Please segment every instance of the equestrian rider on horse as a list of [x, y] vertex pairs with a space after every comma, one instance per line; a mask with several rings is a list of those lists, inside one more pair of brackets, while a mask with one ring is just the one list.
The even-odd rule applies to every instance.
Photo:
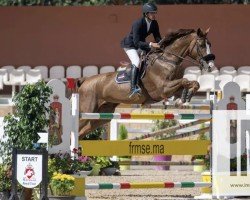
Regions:
[[[130, 32], [121, 42], [121, 46], [125, 51], [129, 58], [131, 62], [132, 67], [131, 76], [131, 90], [130, 97], [134, 95], [135, 94], [140, 94], [141, 89], [138, 85], [140, 61], [139, 53], [140, 51], [144, 51], [149, 52], [152, 47], [155, 48], [160, 48], [159, 44], [157, 43], [161, 40], [161, 36], [159, 31], [159, 27], [157, 21], [155, 20], [157, 12], [157, 7], [155, 4], [151, 3], [147, 3], [145, 4], [144, 4], [142, 9], [143, 13], [143, 17], [133, 22], [132, 26], [132, 30]], [[146, 37], [152, 33], [153, 35], [156, 43], [150, 42], [151, 43], [146, 42]]]

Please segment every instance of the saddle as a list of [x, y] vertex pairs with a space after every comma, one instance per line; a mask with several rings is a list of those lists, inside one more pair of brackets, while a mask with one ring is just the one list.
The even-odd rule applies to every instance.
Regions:
[[[129, 83], [131, 79], [131, 64], [127, 63], [121, 64], [127, 66], [121, 66], [117, 73], [116, 77], [115, 79], [116, 83], [120, 84]], [[147, 66], [146, 58], [146, 55], [144, 54], [143, 53], [140, 57], [140, 67], [139, 76], [141, 80], [145, 75]]]

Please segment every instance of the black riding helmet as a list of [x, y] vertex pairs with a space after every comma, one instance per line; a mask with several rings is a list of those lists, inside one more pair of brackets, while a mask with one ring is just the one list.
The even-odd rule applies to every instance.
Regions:
[[146, 15], [148, 13], [157, 12], [157, 6], [155, 4], [151, 3], [146, 3], [145, 5], [144, 3], [142, 10], [144, 15]]

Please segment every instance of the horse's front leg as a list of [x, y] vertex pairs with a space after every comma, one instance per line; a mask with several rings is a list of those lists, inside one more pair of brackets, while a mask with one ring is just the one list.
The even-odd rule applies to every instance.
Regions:
[[196, 94], [196, 93], [198, 90], [200, 86], [198, 82], [196, 81], [190, 81], [184, 78], [183, 79], [183, 87], [184, 89], [182, 93], [181, 99], [184, 104], [187, 100], [189, 103], [191, 99], [194, 94]]
[[185, 78], [183, 78], [182, 83], [183, 88], [184, 88], [182, 92], [181, 99], [181, 100], [183, 103], [187, 102], [185, 101], [190, 102], [191, 99], [195, 93], [199, 90], [200, 86], [200, 84], [196, 81], [190, 81]]
[[184, 79], [180, 78], [182, 79], [178, 79], [171, 81], [166, 81], [163, 86], [163, 90], [162, 97], [164, 98], [168, 98], [174, 96], [175, 96], [176, 92], [181, 88], [182, 88], [182, 84], [183, 86], [182, 81]]
[[[179, 95], [181, 98], [181, 102], [185, 104], [186, 100], [190, 101], [192, 96], [196, 93], [199, 88], [199, 83], [196, 81], [188, 81], [187, 79], [183, 78], [180, 79], [178, 79], [171, 81], [166, 81], [164, 84], [164, 89], [163, 96], [164, 98], [173, 96], [178, 97]], [[182, 94], [180, 95], [180, 90], [182, 90]]]

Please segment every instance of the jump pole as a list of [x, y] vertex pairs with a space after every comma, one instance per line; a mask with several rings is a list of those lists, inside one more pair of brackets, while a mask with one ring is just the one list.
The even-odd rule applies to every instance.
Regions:
[[125, 182], [126, 183], [95, 183], [85, 184], [85, 188], [88, 189], [141, 189], [158, 188], [156, 189], [165, 188], [185, 188], [204, 187], [210, 187], [211, 185], [211, 183], [201, 182], [148, 182], [144, 183], [136, 182], [129, 183]]
[[118, 164], [123, 165], [144, 165], [149, 166], [147, 165], [153, 166], [151, 165], [155, 166], [153, 165], [162, 166], [172, 166], [189, 165], [204, 165], [204, 162], [202, 161], [190, 161], [192, 162], [184, 161], [118, 161]]
[[[141, 145], [148, 150], [156, 145], [161, 148], [161, 152], [158, 151], [157, 154], [172, 155], [170, 154], [179, 155], [188, 155], [207, 155], [207, 148], [211, 141], [202, 140], [204, 141], [179, 141], [164, 141], [163, 145], [162, 141], [118, 141], [122, 143], [118, 144], [117, 141], [83, 141], [79, 141], [79, 145], [83, 148], [83, 155], [110, 156], [116, 155], [120, 156], [125, 155], [144, 155], [140, 153], [142, 152], [133, 153], [128, 147], [132, 145]], [[85, 113], [85, 119], [114, 119], [112, 118], [121, 119], [176, 119], [187, 120], [198, 119], [200, 120], [211, 119], [211, 114], [156, 114], [152, 115], [138, 114], [121, 113], [123, 114], [117, 113]], [[210, 187], [212, 183], [192, 182], [179, 182], [173, 183], [166, 182], [161, 183], [157, 182], [158, 183], [126, 183], [131, 189], [148, 188], [169, 188], [202, 187]], [[85, 177], [78, 179], [76, 185], [82, 185], [85, 187], [77, 188], [72, 192], [81, 199], [86, 199], [85, 192], [86, 188], [91, 188], [91, 184], [85, 184]], [[77, 142], [79, 134], [78, 133], [78, 123], [73, 123], [72, 128], [73, 132], [72, 137], [74, 143], [71, 148], [76, 147]], [[72, 114], [74, 113], [75, 116], [80, 116], [79, 111], [79, 106], [72, 106]], [[75, 104], [75, 103], [79, 104], [79, 94], [74, 94], [71, 101]], [[154, 151], [150, 153], [146, 155], [154, 155]], [[169, 183], [169, 187], [165, 187], [165, 183]], [[110, 151], [99, 151], [104, 148], [104, 149]], [[117, 154], [117, 149], [122, 150]], [[110, 185], [106, 187], [111, 187], [112, 184], [108, 184]], [[96, 185], [94, 186], [92, 185], [92, 187], [97, 187]], [[115, 143], [111, 144], [112, 142], [117, 142]], [[125, 145], [125, 148], [121, 147]], [[188, 149], [182, 148], [184, 147]], [[99, 183], [98, 186], [99, 189]]]
[[197, 119], [202, 120], [211, 119], [211, 114], [176, 114], [172, 113], [162, 114], [142, 114], [124, 113], [80, 113], [81, 119], [89, 119], [93, 120], [98, 119], [104, 119], [102, 120], [109, 119], [141, 119], [150, 120], [148, 119], [157, 120], [169, 119], [186, 120], [193, 120]]

